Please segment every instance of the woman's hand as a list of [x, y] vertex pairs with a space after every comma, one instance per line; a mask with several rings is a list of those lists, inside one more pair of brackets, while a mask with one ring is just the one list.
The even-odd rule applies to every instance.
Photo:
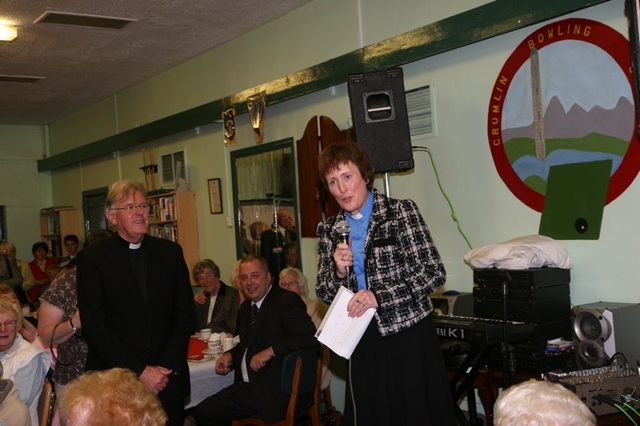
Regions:
[[194, 301], [198, 304], [203, 305], [205, 304], [207, 299], [207, 295], [203, 292], [199, 292], [201, 293], [197, 293], [194, 297]]
[[377, 308], [378, 306], [376, 299], [373, 293], [369, 290], [360, 290], [352, 297], [347, 305], [347, 309], [349, 317], [358, 317], [362, 316], [367, 309], [372, 308]]
[[345, 243], [339, 243], [336, 247], [336, 249], [333, 255], [336, 267], [336, 271], [339, 278], [345, 278], [347, 275], [347, 268], [353, 266], [353, 253], [350, 246]]
[[72, 317], [71, 320], [73, 324], [76, 328], [81, 329], [82, 327], [80, 317], [79, 310], [76, 309], [76, 311]]

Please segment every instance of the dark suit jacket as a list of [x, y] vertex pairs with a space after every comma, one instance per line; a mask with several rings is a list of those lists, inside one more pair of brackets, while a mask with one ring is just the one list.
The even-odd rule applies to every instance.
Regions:
[[83, 334], [89, 349], [86, 370], [102, 370], [118, 367], [127, 368], [140, 375], [147, 365], [164, 367], [174, 370], [167, 386], [158, 396], [163, 402], [186, 398], [190, 391], [189, 371], [187, 364], [187, 351], [189, 339], [195, 323], [193, 293], [190, 285], [189, 272], [184, 259], [181, 247], [172, 242], [146, 235], [142, 243], [146, 261], [148, 300], [145, 304], [128, 255], [128, 243], [115, 235], [81, 250], [78, 255], [77, 278], [78, 305], [80, 310]]
[[262, 232], [260, 240], [260, 255], [266, 259], [268, 263], [270, 272], [272, 275], [274, 284], [278, 284], [279, 280], [279, 273], [287, 266], [284, 256], [284, 248], [288, 242], [292, 241], [292, 237], [291, 233], [285, 230], [285, 237], [282, 233], [272, 229]]
[[[246, 331], [251, 308], [251, 300], [245, 300], [240, 308], [239, 317], [240, 343], [231, 350], [236, 382], [242, 382], [241, 364], [245, 349], [248, 349], [246, 359], [250, 362], [251, 356], [272, 345], [275, 355], [261, 370], [256, 372], [248, 367], [249, 384], [261, 418], [269, 424], [284, 418], [289, 397], [280, 390], [281, 385], [282, 363], [286, 355], [300, 349], [319, 349], [319, 344], [315, 336], [315, 326], [306, 312], [306, 306], [297, 294], [272, 285], [261, 306], [252, 332], [248, 336]], [[309, 406], [314, 396], [310, 393], [299, 397], [300, 404]]]
[[226, 285], [222, 280], [212, 312], [211, 321], [207, 323], [207, 316], [212, 297], [208, 297], [204, 305], [195, 303], [195, 311], [197, 323], [196, 331], [205, 328], [211, 328], [213, 333], [228, 332], [237, 335], [237, 318], [239, 306], [239, 295], [237, 289]]

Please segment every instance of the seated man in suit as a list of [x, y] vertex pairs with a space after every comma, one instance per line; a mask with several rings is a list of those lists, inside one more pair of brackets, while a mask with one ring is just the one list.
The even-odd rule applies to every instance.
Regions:
[[[249, 255], [240, 262], [240, 275], [242, 287], [248, 299], [240, 306], [239, 317], [240, 343], [232, 349], [224, 353], [216, 362], [216, 373], [225, 375], [235, 368], [235, 384], [204, 400], [193, 410], [192, 417], [200, 425], [230, 425], [232, 420], [258, 415], [267, 423], [273, 423], [285, 417], [289, 397], [280, 390], [281, 386], [282, 362], [286, 355], [300, 349], [319, 350], [319, 344], [314, 336], [315, 327], [306, 311], [306, 307], [298, 295], [271, 284], [272, 279], [267, 262], [264, 258], [254, 255]], [[310, 392], [299, 396], [300, 404], [311, 406], [313, 396]]]
[[197, 324], [197, 331], [204, 328], [210, 328], [213, 333], [225, 332], [235, 336], [237, 329], [236, 330], [238, 309], [240, 305], [238, 291], [233, 287], [228, 286], [220, 280], [220, 269], [211, 259], [206, 259], [197, 262], [193, 269], [193, 277], [202, 288], [202, 292], [195, 295], [195, 309]]

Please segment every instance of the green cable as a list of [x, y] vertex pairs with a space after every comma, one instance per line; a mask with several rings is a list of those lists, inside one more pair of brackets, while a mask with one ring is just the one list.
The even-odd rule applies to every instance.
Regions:
[[637, 424], [633, 419], [619, 404], [613, 403], [613, 406], [616, 408], [626, 416], [632, 422], [634, 426], [637, 426]]
[[455, 211], [451, 202], [449, 198], [444, 190], [440, 180], [439, 174], [436, 167], [432, 154], [427, 147], [419, 146], [412, 146], [412, 149], [419, 151], [425, 151], [429, 155], [436, 178], [439, 187], [441, 192], [448, 204], [450, 208], [451, 214], [453, 220], [456, 224], [459, 232], [462, 236], [470, 249], [473, 248], [465, 234], [462, 230], [460, 223], [456, 215]]
[[640, 417], [640, 413], [632, 406], [629, 404], [625, 402], [622, 404], [632, 411], [639, 417]]

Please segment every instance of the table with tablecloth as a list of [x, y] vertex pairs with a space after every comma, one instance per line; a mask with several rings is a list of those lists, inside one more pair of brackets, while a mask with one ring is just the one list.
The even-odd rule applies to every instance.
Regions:
[[188, 353], [188, 363], [190, 375], [191, 389], [191, 394], [185, 404], [185, 408], [190, 408], [195, 406], [208, 397], [218, 392], [233, 383], [235, 373], [231, 372], [226, 375], [220, 375], [215, 372], [215, 362], [220, 355], [212, 355], [208, 354], [208, 346], [206, 341], [202, 341], [197, 334], [190, 338]]
[[233, 383], [234, 377], [233, 370], [226, 375], [220, 375], [215, 372], [215, 359], [194, 362], [190, 361], [188, 362], [190, 374], [191, 386], [191, 394], [186, 403], [184, 408], [189, 408], [193, 407], [208, 397], [218, 392]]

